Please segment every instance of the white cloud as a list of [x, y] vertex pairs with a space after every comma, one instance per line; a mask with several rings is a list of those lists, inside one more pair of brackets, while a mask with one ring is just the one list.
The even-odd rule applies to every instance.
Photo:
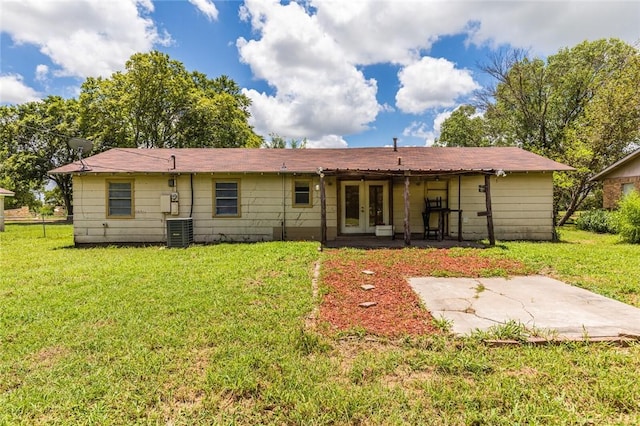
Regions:
[[487, 44], [494, 46], [506, 44], [516, 47], [531, 48], [534, 54], [549, 55], [564, 47], [570, 47], [586, 40], [614, 37], [619, 38], [629, 43], [637, 42], [640, 35], [640, 1], [566, 1], [507, 1], [470, 3], [467, 13], [467, 19], [477, 22], [470, 32], [469, 41], [478, 45]]
[[404, 112], [419, 114], [432, 108], [453, 106], [457, 98], [467, 95], [479, 87], [472, 77], [470, 71], [457, 69], [453, 63], [443, 58], [436, 59], [429, 57], [424, 57], [419, 61], [407, 66], [398, 73], [401, 86], [396, 95], [396, 105]]
[[41, 99], [41, 94], [40, 94], [32, 88], [24, 84], [22, 76], [18, 74], [8, 74], [6, 75], [0, 75], [0, 104], [21, 104], [27, 102], [36, 101]]
[[586, 39], [592, 40], [614, 36], [631, 43], [637, 42], [639, 36], [640, 2], [619, 0], [607, 1], [571, 1], [567, 0], [527, 1], [478, 1], [456, 0], [449, 1], [407, 0], [386, 1], [380, 0], [345, 1], [341, 0], [310, 0], [310, 4], [317, 9], [318, 20], [325, 30], [330, 33], [348, 54], [351, 61], [360, 64], [391, 62], [405, 65], [417, 61], [423, 52], [428, 52], [434, 42], [448, 35], [467, 34], [471, 44], [496, 46], [506, 44], [516, 47], [529, 48], [540, 54], [551, 54], [563, 47], [572, 46]]
[[433, 108], [454, 107], [460, 98], [468, 95], [478, 87], [469, 70], [458, 69], [449, 61], [426, 56], [435, 42], [447, 36], [464, 35], [470, 44], [495, 46], [509, 44], [515, 47], [532, 47], [534, 52], [551, 53], [584, 39], [615, 35], [629, 41], [637, 39], [640, 2], [610, 2], [605, 6], [600, 2], [544, 1], [488, 1], [370, 0], [352, 1], [330, 0], [308, 0], [283, 4], [276, 0], [246, 0], [240, 11], [240, 18], [250, 22], [256, 36], [254, 40], [238, 39], [237, 44], [242, 61], [250, 66], [255, 77], [266, 81], [274, 91], [267, 93], [250, 90], [245, 92], [252, 100], [253, 124], [262, 135], [271, 132], [312, 139], [325, 134], [345, 135], [367, 129], [380, 112], [391, 110], [388, 105], [379, 105], [376, 100], [378, 82], [365, 78], [359, 67], [375, 64], [398, 64], [403, 67], [398, 75], [400, 87], [396, 95], [396, 107], [402, 112], [421, 114]]
[[[439, 135], [441, 130], [441, 127], [444, 121], [450, 117], [455, 110], [454, 108], [454, 110], [450, 110], [442, 112], [437, 114], [434, 120], [433, 128], [435, 133], [436, 132], [438, 136]], [[478, 116], [482, 114], [477, 114], [473, 116]]]
[[418, 121], [413, 121], [410, 125], [403, 130], [402, 135], [408, 137], [427, 138], [433, 136], [433, 130], [429, 129], [426, 123]]
[[46, 81], [47, 78], [49, 73], [49, 68], [48, 66], [43, 64], [39, 64], [36, 68], [35, 77], [36, 81], [40, 81], [41, 82]]
[[150, 50], [156, 44], [168, 43], [167, 35], [161, 36], [152, 20], [144, 15], [154, 10], [151, 0], [61, 0], [53, 1], [31, 0], [3, 1], [2, 31], [8, 33], [16, 44], [32, 44], [39, 47], [41, 52], [49, 57], [60, 68], [54, 71], [54, 75], [83, 77], [92, 76], [108, 76], [114, 71], [122, 69], [127, 59], [134, 53]]
[[247, 89], [244, 93], [252, 99], [252, 123], [258, 132], [264, 135], [273, 132], [295, 138], [307, 138], [312, 141], [328, 135], [343, 135], [362, 131], [374, 120], [381, 109], [376, 100], [377, 84], [375, 80], [368, 79], [345, 57], [341, 47], [319, 24], [315, 16], [309, 15], [303, 7], [295, 2], [283, 6], [277, 1], [247, 0], [242, 11], [243, 18], [251, 20], [252, 26], [261, 37], [257, 40], [239, 39], [237, 43], [241, 59], [250, 66], [254, 75], [258, 78], [266, 80], [275, 91], [274, 95]]
[[426, 146], [432, 146], [438, 136], [439, 138], [442, 123], [448, 118], [450, 117], [454, 110], [447, 110], [437, 114], [433, 121], [433, 125], [431, 129], [426, 123], [418, 121], [414, 121], [407, 127], [403, 131], [403, 136], [419, 138], [424, 140]]
[[467, 3], [455, 2], [403, 0], [399, 1], [341, 1], [311, 0], [311, 4], [317, 8], [318, 21], [331, 34], [347, 53], [351, 61], [364, 65], [368, 64], [389, 62], [403, 64], [409, 64], [419, 59], [422, 51], [428, 51], [434, 42], [444, 35], [460, 33], [465, 29], [468, 19], [464, 13]]
[[325, 135], [320, 138], [313, 140], [308, 140], [307, 147], [310, 148], [343, 148], [347, 147], [347, 143], [341, 136], [337, 135]]
[[189, 2], [198, 8], [210, 21], [217, 20], [218, 16], [218, 11], [216, 7], [211, 0], [189, 0]]

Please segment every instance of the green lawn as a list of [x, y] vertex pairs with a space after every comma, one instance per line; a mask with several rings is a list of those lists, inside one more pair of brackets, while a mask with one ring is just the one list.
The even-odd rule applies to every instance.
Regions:
[[[624, 348], [600, 344], [563, 344], [554, 346], [490, 348], [473, 339], [459, 340], [444, 336], [428, 336], [390, 341], [358, 335], [346, 338], [320, 336], [304, 329], [305, 319], [314, 306], [310, 283], [315, 261], [322, 258], [315, 243], [273, 243], [197, 246], [186, 249], [144, 248], [73, 249], [70, 225], [50, 225], [44, 238], [41, 226], [11, 225], [0, 236], [0, 424], [130, 424], [134, 423], [205, 424], [354, 424], [640, 424], [640, 345]], [[483, 256], [520, 258], [535, 271], [551, 274], [581, 286], [638, 305], [640, 247], [616, 243], [616, 238], [564, 230], [564, 243], [508, 243], [482, 252]]]
[[531, 266], [535, 271], [556, 277], [566, 282], [615, 299], [640, 307], [640, 245], [622, 243], [619, 235], [597, 234], [576, 230], [571, 227], [560, 231], [561, 243], [509, 242], [487, 251], [494, 255], [512, 257], [520, 260]]

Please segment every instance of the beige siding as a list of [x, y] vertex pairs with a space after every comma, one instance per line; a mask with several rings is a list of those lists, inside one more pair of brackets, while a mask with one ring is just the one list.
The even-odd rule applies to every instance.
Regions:
[[[316, 185], [320, 183], [317, 175], [303, 176], [312, 180], [312, 207], [293, 207], [292, 179], [302, 177], [287, 175], [283, 179], [282, 175], [257, 175], [253, 174], [231, 175], [209, 175], [200, 174], [193, 177], [193, 201], [194, 238], [196, 242], [237, 241], [267, 241], [282, 236], [281, 228], [285, 222], [287, 239], [320, 239], [320, 197]], [[112, 176], [74, 176], [74, 234], [76, 243], [166, 242], [166, 218], [177, 217], [189, 217], [191, 210], [191, 184], [189, 175], [176, 176], [179, 199], [179, 216], [174, 216], [160, 212], [160, 199], [162, 194], [169, 195], [173, 190], [168, 184], [169, 175], [133, 175], [125, 177], [134, 179], [134, 195], [135, 217], [130, 219], [112, 219], [106, 217], [106, 180]], [[240, 184], [241, 216], [232, 218], [213, 217], [213, 179], [237, 179]], [[337, 225], [336, 184], [329, 178], [327, 189], [327, 216], [328, 236], [335, 238]]]
[[[508, 240], [524, 239], [529, 240], [551, 240], [553, 235], [553, 185], [551, 173], [523, 173], [521, 174], [509, 174], [504, 177], [491, 176], [491, 188], [493, 216], [495, 235], [497, 239]], [[470, 240], [487, 238], [487, 218], [476, 215], [486, 210], [485, 194], [478, 191], [478, 186], [484, 184], [484, 176], [463, 176], [461, 183], [461, 203], [463, 222], [462, 227], [464, 239]], [[456, 208], [458, 204], [457, 179], [452, 181], [451, 196], [451, 202], [452, 208]], [[451, 218], [450, 231], [452, 235], [457, 235], [457, 215], [452, 213]]]
[[[94, 175], [74, 176], [74, 235], [76, 243], [161, 243], [166, 241], [166, 219], [173, 217], [189, 217], [191, 210], [194, 223], [194, 237], [196, 242], [238, 241], [265, 241], [282, 239], [282, 226], [285, 225], [285, 239], [320, 239], [320, 212], [319, 179], [317, 175], [301, 175], [219, 174], [199, 174], [193, 176], [193, 210], [191, 204], [191, 184], [189, 175], [175, 176], [179, 198], [179, 216], [174, 216], [160, 212], [160, 196], [170, 194], [174, 189], [168, 186], [169, 175], [126, 175], [122, 177], [134, 180], [134, 195], [135, 217], [130, 219], [114, 219], [106, 217], [106, 180], [122, 176], [98, 176]], [[530, 173], [526, 174], [512, 174], [499, 178], [492, 175], [492, 200], [496, 238], [505, 240], [516, 239], [548, 240], [552, 238], [552, 207], [553, 189], [551, 173]], [[422, 214], [425, 208], [424, 199], [441, 196], [445, 204], [454, 209], [458, 208], [458, 177], [437, 180], [413, 177], [410, 181], [410, 223], [412, 234], [420, 237], [424, 229]], [[485, 195], [478, 192], [478, 185], [485, 183], [483, 176], [462, 176], [461, 207], [463, 211], [463, 238], [469, 240], [487, 238], [486, 218], [476, 214], [485, 210]], [[213, 179], [234, 179], [240, 183], [240, 217], [213, 217]], [[338, 226], [337, 180], [329, 176], [326, 180], [327, 210], [327, 235], [330, 240], [336, 238]], [[395, 179], [392, 187], [394, 227], [396, 233], [402, 233], [404, 225], [404, 178]], [[311, 179], [311, 207], [293, 207], [293, 179]], [[457, 213], [450, 213], [448, 235], [457, 236]]]
[[640, 156], [637, 157], [609, 173], [605, 176], [609, 179], [619, 178], [636, 177], [640, 176]]
[[[441, 197], [445, 206], [448, 201], [448, 194], [449, 180], [445, 179], [426, 179], [415, 177], [410, 178], [409, 194], [410, 212], [410, 229], [412, 234], [417, 234], [422, 235], [424, 231], [424, 223], [422, 214], [425, 209], [425, 198], [432, 198]], [[404, 194], [405, 184], [404, 179], [394, 180], [393, 195], [393, 206], [394, 228], [396, 233], [404, 233]], [[437, 219], [435, 215], [430, 219], [435, 222]]]
[[5, 230], [4, 211], [4, 196], [1, 196], [0, 194], [0, 232], [2, 232]]

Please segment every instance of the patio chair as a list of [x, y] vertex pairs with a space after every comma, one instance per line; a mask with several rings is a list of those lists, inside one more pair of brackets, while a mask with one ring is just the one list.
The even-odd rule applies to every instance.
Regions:
[[442, 197], [437, 197], [432, 199], [428, 198], [425, 198], [425, 211], [423, 212], [424, 232], [425, 239], [429, 239], [432, 234], [437, 240], [441, 231], [440, 228], [440, 220], [439, 216], [435, 227], [430, 225], [431, 214], [436, 213], [439, 215], [443, 208], [442, 203]]

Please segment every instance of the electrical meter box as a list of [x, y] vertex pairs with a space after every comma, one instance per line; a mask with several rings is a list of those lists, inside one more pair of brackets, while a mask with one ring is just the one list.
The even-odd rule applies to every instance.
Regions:
[[171, 211], [171, 200], [170, 195], [166, 194], [168, 195], [161, 195], [160, 198], [160, 212], [163, 213], [170, 213]]

